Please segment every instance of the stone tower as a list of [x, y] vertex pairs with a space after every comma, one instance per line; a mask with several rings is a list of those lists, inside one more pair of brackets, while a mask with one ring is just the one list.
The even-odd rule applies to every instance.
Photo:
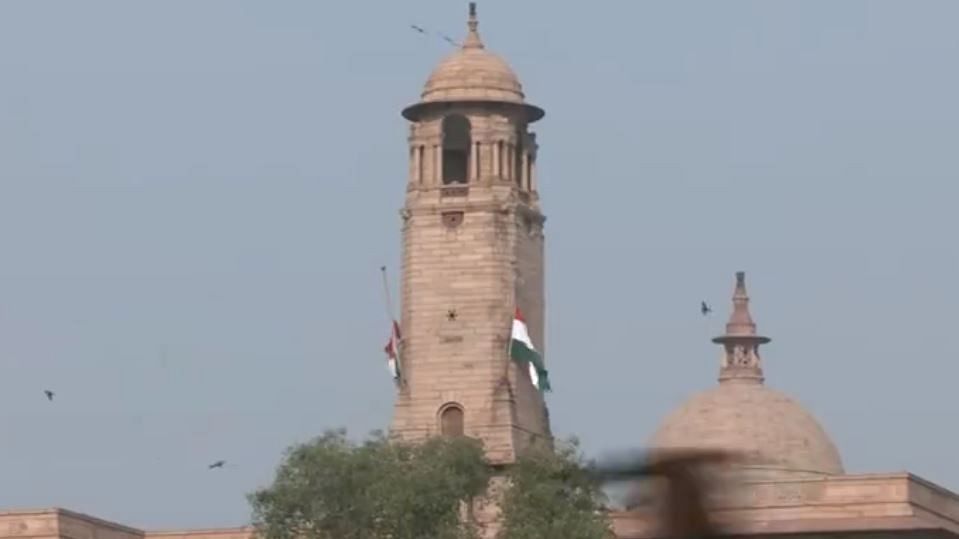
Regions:
[[467, 35], [460, 48], [441, 62], [428, 79], [419, 102], [403, 110], [403, 116], [410, 121], [408, 182], [403, 217], [403, 249], [401, 329], [402, 372], [391, 431], [394, 436], [413, 441], [436, 435], [468, 435], [482, 440], [491, 463], [508, 464], [528, 444], [551, 439], [544, 399], [525, 370], [510, 361], [508, 350], [511, 325], [516, 307], [523, 312], [535, 347], [544, 350], [544, 218], [539, 208], [536, 177], [537, 142], [527, 127], [544, 116], [542, 109], [526, 103], [520, 82], [506, 62], [486, 49], [479, 35], [475, 4], [470, 4]]

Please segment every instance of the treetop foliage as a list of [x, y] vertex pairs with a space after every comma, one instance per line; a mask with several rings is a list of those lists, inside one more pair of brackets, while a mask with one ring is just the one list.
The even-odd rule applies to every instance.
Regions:
[[[471, 438], [433, 438], [421, 444], [406, 444], [388, 440], [381, 432], [361, 442], [350, 441], [344, 430], [333, 430], [287, 451], [272, 484], [249, 495], [254, 523], [264, 539], [475, 539], [479, 530], [463, 510], [485, 494], [494, 471], [484, 459], [481, 443]], [[504, 471], [507, 486], [499, 501], [502, 528], [498, 539], [603, 539], [611, 537], [598, 488], [585, 473], [576, 441], [553, 451], [545, 448], [533, 449]]]
[[565, 442], [555, 444], [553, 448], [535, 446], [521, 456], [507, 472], [511, 486], [505, 493], [501, 502], [503, 523], [500, 539], [598, 539], [613, 538], [604, 507], [605, 497], [600, 490], [600, 486], [587, 472], [577, 439], [571, 439]]

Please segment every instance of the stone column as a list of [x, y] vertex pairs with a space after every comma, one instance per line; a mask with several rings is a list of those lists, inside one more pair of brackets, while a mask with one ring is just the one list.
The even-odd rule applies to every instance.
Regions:
[[529, 169], [530, 173], [530, 186], [529, 188], [531, 192], [537, 192], [538, 188], [537, 183], [537, 170], [536, 163], [535, 154], [531, 156]]
[[409, 148], [408, 165], [408, 182], [412, 184], [415, 183], [415, 164], [416, 146], [412, 144]]
[[522, 164], [521, 177], [522, 187], [530, 191], [532, 190], [530, 182], [529, 173], [529, 153], [523, 150], [522, 155]]
[[434, 185], [442, 185], [442, 145], [433, 145], [434, 157], [434, 164], [433, 179]]
[[476, 182], [479, 176], [478, 149], [479, 142], [472, 142], [471, 144], [469, 174], [469, 183]]
[[422, 145], [418, 144], [414, 146], [413, 165], [413, 182], [418, 185], [422, 183], [423, 179], [422, 160]]

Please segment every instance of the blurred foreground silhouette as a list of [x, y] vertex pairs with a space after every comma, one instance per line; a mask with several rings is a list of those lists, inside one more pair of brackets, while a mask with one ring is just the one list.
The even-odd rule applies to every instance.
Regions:
[[[708, 539], [723, 535], [722, 530], [709, 519], [706, 505], [707, 493], [714, 489], [723, 489], [730, 485], [724, 485], [723, 481], [729, 481], [729, 475], [724, 479], [709, 472], [717, 467], [734, 463], [738, 459], [735, 453], [712, 450], [680, 450], [676, 449], [637, 454], [595, 465], [589, 469], [594, 478], [603, 483], [621, 482], [634, 483], [656, 479], [662, 488], [654, 489], [652, 503], [660, 510], [658, 515], [662, 529], [662, 537], [672, 539]], [[627, 510], [638, 506], [637, 490], [632, 493], [633, 499], [627, 503]]]

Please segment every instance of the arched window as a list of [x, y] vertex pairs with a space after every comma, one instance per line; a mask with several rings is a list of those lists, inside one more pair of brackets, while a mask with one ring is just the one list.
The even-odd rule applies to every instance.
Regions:
[[442, 124], [442, 183], [446, 185], [467, 183], [469, 176], [469, 159], [471, 140], [471, 126], [469, 120], [463, 115], [451, 115], [444, 118]]
[[455, 437], [464, 435], [464, 411], [459, 405], [451, 404], [443, 407], [440, 413], [440, 428], [442, 436]]

